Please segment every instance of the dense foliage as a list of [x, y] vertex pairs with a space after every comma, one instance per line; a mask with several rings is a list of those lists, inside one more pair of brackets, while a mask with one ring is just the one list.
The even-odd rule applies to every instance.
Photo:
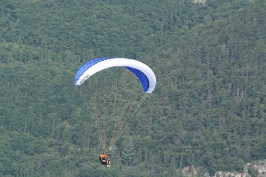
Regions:
[[[100, 0], [26, 0], [22, 1], [10, 0], [1, 0], [0, 5], [0, 95], [1, 99], [0, 108], [0, 176], [32, 177], [41, 176], [59, 177], [76, 176], [182, 176], [181, 167], [194, 165], [206, 170], [212, 175], [219, 170], [242, 171], [244, 163], [266, 158], [266, 116], [266, 60], [266, 3], [262, 0], [207, 0], [204, 4], [183, 0]], [[95, 75], [81, 87], [74, 86], [73, 79], [76, 71], [83, 63], [91, 59], [106, 56], [112, 56], [133, 58], [148, 64], [155, 72], [158, 82], [155, 92], [142, 99], [144, 95], [136, 78], [121, 68], [114, 68]], [[99, 164], [98, 155], [103, 147], [107, 148], [111, 142], [113, 148], [110, 153], [112, 161], [111, 169]], [[199, 169], [198, 176], [202, 175]]]

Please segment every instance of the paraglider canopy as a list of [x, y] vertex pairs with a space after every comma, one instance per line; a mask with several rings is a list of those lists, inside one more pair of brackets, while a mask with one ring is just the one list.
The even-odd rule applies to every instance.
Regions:
[[153, 71], [145, 64], [136, 60], [124, 58], [98, 58], [91, 60], [86, 63], [82, 66], [80, 68], [77, 72], [74, 80], [74, 84], [76, 85], [80, 85], [85, 82], [88, 78], [98, 72], [108, 68], [115, 67], [124, 67], [133, 73], [139, 80], [142, 85], [143, 91], [146, 93], [153, 93], [151, 92], [155, 89], [156, 81], [156, 77]]

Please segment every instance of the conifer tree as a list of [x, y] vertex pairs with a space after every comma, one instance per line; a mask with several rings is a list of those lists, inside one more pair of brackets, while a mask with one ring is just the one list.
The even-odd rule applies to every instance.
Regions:
[[134, 145], [132, 139], [133, 138], [129, 138], [129, 141], [125, 149], [123, 150], [122, 155], [122, 163], [125, 165], [129, 166], [131, 163], [133, 159], [134, 151]]

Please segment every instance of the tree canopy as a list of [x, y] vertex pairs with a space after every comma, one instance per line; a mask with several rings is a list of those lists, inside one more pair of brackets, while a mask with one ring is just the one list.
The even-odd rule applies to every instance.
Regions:
[[[194, 165], [204, 170], [197, 172], [200, 177], [206, 169], [212, 176], [217, 170], [230, 171], [242, 171], [244, 163], [266, 158], [266, 140], [265, 136], [266, 128], [266, 61], [266, 3], [262, 0], [234, 0], [214, 1], [208, 0], [204, 3], [198, 3], [186, 0], [126, 0], [62, 0], [58, 1], [46, 0], [1, 0], [0, 5], [0, 127], [0, 176], [32, 177], [41, 176], [59, 177], [76, 176], [83, 177], [94, 176], [182, 176], [181, 168]], [[75, 73], [82, 64], [94, 58], [110, 56], [132, 58], [145, 63], [153, 69], [157, 78], [156, 90], [142, 102], [143, 95], [141, 87], [134, 75], [121, 68], [114, 68], [102, 71], [89, 79], [80, 87], [74, 86], [73, 81]], [[108, 148], [108, 144], [112, 144], [111, 157], [111, 169], [99, 164], [98, 156], [103, 148]]]

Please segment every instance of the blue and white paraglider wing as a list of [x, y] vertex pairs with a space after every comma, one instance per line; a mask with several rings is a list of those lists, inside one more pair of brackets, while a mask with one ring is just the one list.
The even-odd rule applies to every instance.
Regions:
[[153, 71], [145, 64], [136, 60], [124, 58], [98, 58], [91, 60], [83, 65], [77, 72], [74, 80], [74, 84], [76, 85], [80, 85], [84, 82], [91, 76], [98, 72], [108, 68], [115, 67], [124, 67], [126, 68], [134, 74], [136, 75], [142, 85], [143, 89], [145, 93], [150, 93], [155, 89], [156, 83], [156, 77]]

